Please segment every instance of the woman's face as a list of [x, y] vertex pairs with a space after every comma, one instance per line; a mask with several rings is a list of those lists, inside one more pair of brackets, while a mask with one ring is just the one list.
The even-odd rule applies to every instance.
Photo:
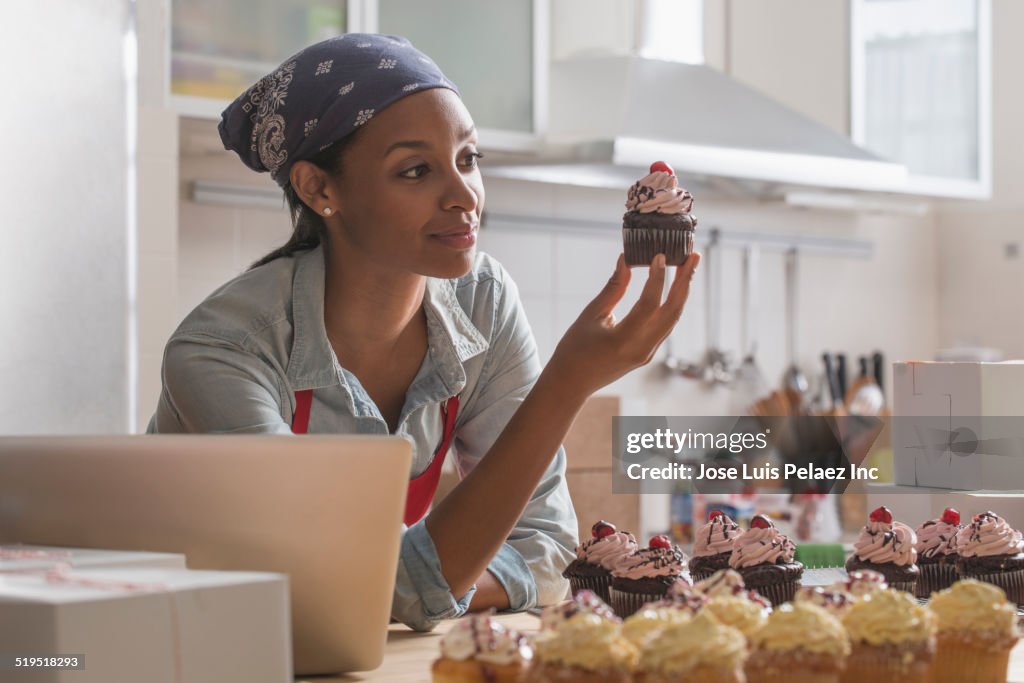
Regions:
[[476, 251], [476, 237], [484, 201], [484, 190], [477, 162], [477, 136], [471, 117], [459, 97], [449, 89], [435, 88], [400, 99], [374, 116], [342, 154], [340, 175], [327, 177], [324, 191], [337, 214], [327, 222], [332, 242], [351, 254], [386, 266], [433, 277], [446, 278], [460, 277], [470, 271]]

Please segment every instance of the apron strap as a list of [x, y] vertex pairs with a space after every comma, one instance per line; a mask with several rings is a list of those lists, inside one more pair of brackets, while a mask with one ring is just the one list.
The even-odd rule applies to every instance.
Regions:
[[[409, 481], [404, 518], [405, 525], [411, 526], [422, 519], [429, 509], [437, 489], [444, 462], [453, 440], [459, 405], [459, 396], [453, 396], [440, 405], [443, 433], [442, 441], [427, 469], [422, 473]], [[306, 434], [308, 430], [312, 397], [312, 390], [308, 389], [295, 392], [296, 408], [291, 428], [294, 434]]]

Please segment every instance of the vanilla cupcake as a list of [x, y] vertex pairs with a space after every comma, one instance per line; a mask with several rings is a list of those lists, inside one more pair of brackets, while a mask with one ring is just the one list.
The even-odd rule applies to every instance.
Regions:
[[929, 597], [933, 592], [947, 588], [957, 579], [956, 566], [959, 556], [956, 550], [956, 536], [961, 529], [959, 512], [953, 508], [946, 508], [940, 518], [925, 521], [916, 530], [917, 541], [915, 547], [920, 574], [916, 586], [916, 596], [924, 598]]
[[936, 658], [933, 663], [931, 683], [1004, 683], [1007, 679], [1010, 653], [1019, 638], [1016, 606], [1007, 600], [1004, 592], [996, 586], [970, 579], [955, 582], [952, 587], [933, 594], [929, 607], [936, 616], [938, 629]]
[[885, 590], [889, 587], [884, 576], [879, 572], [865, 569], [849, 572], [846, 579], [836, 581], [830, 586], [830, 590], [837, 591], [843, 591], [858, 599], [869, 597], [876, 592]]
[[702, 611], [688, 621], [665, 628], [655, 637], [649, 640], [642, 649], [639, 670], [634, 680], [644, 683], [745, 683], [743, 668], [747, 655], [747, 641], [739, 630], [721, 623], [708, 611]]
[[795, 560], [795, 545], [792, 540], [779, 532], [769, 518], [764, 515], [756, 515], [752, 518], [750, 529], [736, 540], [729, 562], [730, 567], [740, 573], [746, 586], [752, 588], [766, 597], [776, 606], [793, 599], [804, 569], [803, 564]]
[[855, 599], [853, 595], [845, 590], [822, 586], [800, 586], [794, 598], [794, 604], [810, 604], [823, 609], [834, 617], [841, 618], [854, 603]]
[[609, 589], [611, 581], [611, 571], [623, 558], [636, 552], [638, 548], [635, 538], [631, 533], [618, 531], [613, 524], [602, 520], [592, 525], [592, 537], [576, 547], [576, 557], [563, 572], [563, 577], [569, 579], [572, 595], [582, 590], [591, 590], [606, 602], [610, 602]]
[[703, 608], [706, 600], [703, 596], [692, 595], [685, 597], [668, 598], [655, 602], [649, 603], [624, 621], [622, 628], [623, 637], [635, 645], [639, 650], [652, 638], [669, 626], [687, 621]]
[[766, 598], [756, 591], [747, 588], [742, 575], [733, 569], [724, 569], [716, 572], [707, 578], [694, 584], [691, 589], [695, 593], [701, 594], [709, 598], [730, 596], [735, 597], [743, 597], [758, 604], [767, 609], [771, 610], [771, 602]]
[[457, 621], [442, 639], [440, 644], [441, 656], [432, 664], [432, 683], [520, 683], [528, 680], [526, 675], [533, 656], [533, 649], [528, 639], [514, 630], [506, 628], [487, 615], [474, 615]]
[[590, 613], [580, 613], [567, 620], [556, 629], [541, 632], [535, 640], [535, 653], [534, 664], [529, 673], [529, 680], [538, 683], [629, 683], [638, 659], [638, 649], [621, 635], [621, 625]]
[[604, 619], [617, 623], [621, 623], [620, 618], [616, 616], [611, 608], [594, 593], [588, 590], [580, 590], [568, 601], [544, 608], [541, 614], [541, 630], [553, 630], [559, 627], [564, 622], [580, 613], [587, 613], [594, 614]]
[[725, 625], [734, 627], [741, 631], [745, 637], [749, 638], [766, 624], [772, 609], [762, 604], [748, 599], [744, 596], [717, 596], [708, 600], [703, 609], [711, 614], [719, 621]]
[[719, 510], [712, 510], [709, 514], [708, 522], [701, 527], [696, 533], [689, 566], [691, 576], [695, 582], [708, 578], [717, 571], [728, 568], [731, 555], [736, 541], [744, 532], [733, 520]]
[[972, 578], [998, 586], [1005, 592], [1009, 600], [1018, 605], [1024, 605], [1024, 543], [1021, 532], [1014, 529], [1000, 516], [989, 511], [974, 516], [972, 522], [957, 533], [956, 550], [960, 557], [956, 564], [959, 578]]
[[913, 594], [920, 571], [916, 563], [917, 555], [915, 547], [917, 541], [915, 531], [905, 524], [894, 520], [890, 510], [883, 506], [874, 510], [870, 515], [868, 523], [863, 527], [855, 544], [853, 553], [846, 563], [847, 572], [868, 569], [882, 574], [891, 588], [908, 592]]
[[885, 590], [872, 593], [870, 598], [856, 602], [843, 617], [842, 622], [850, 638], [851, 650], [846, 669], [840, 679], [842, 683], [927, 683], [930, 664], [935, 654], [935, 620], [933, 614], [905, 591]]
[[751, 653], [745, 667], [748, 683], [838, 683], [851, 649], [846, 631], [840, 621], [821, 608], [805, 601], [781, 606], [770, 615], [765, 626], [751, 636]]

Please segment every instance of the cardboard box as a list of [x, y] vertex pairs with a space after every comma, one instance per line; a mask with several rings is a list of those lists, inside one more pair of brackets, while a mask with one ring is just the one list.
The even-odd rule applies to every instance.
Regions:
[[894, 364], [894, 403], [892, 433], [895, 484], [966, 490], [991, 489], [995, 490], [1024, 489], [1024, 362], [985, 363], [969, 362], [902, 362]]
[[0, 545], [0, 574], [9, 573], [17, 573], [50, 568], [57, 564], [67, 564], [74, 568], [95, 567], [129, 567], [163, 569], [186, 569], [186, 558], [181, 554], [56, 547], [16, 544], [18, 545]]
[[114, 681], [145, 681], [149, 683], [222, 683], [229, 680], [250, 683], [291, 683], [292, 669], [288, 580], [284, 574], [127, 568], [79, 568], [71, 570], [0, 575], [0, 640], [5, 655], [53, 656], [84, 655], [84, 669], [19, 670], [18, 683], [108, 683]]

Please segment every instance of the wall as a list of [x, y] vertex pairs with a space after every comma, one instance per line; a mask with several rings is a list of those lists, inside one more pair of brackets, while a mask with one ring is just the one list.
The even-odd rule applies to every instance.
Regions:
[[0, 434], [79, 433], [125, 432], [130, 428], [131, 318], [130, 224], [127, 206], [131, 176], [129, 105], [134, 85], [126, 70], [126, 37], [131, 25], [131, 3], [121, 0], [85, 0], [66, 4], [56, 11], [47, 3], [7, 3], [0, 26], [0, 59], [5, 63], [4, 106], [0, 112], [6, 160], [0, 167], [2, 246], [0, 250], [0, 358]]

